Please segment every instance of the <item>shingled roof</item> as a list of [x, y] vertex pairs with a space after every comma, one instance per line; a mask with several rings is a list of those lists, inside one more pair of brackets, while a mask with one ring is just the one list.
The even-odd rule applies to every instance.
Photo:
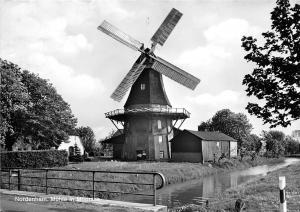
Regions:
[[185, 130], [186, 131], [198, 137], [203, 140], [212, 141], [236, 141], [235, 139], [223, 133], [215, 131], [201, 131]]

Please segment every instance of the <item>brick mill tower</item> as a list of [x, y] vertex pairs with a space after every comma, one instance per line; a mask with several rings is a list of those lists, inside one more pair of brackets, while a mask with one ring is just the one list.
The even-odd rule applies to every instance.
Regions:
[[190, 113], [183, 108], [172, 108], [164, 89], [162, 74], [183, 85], [193, 90], [201, 80], [166, 61], [156, 56], [153, 52], [157, 44], [163, 45], [183, 14], [173, 8], [164, 21], [151, 39], [152, 43], [151, 49], [145, 49], [143, 44], [129, 36], [105, 21], [97, 28], [120, 42], [133, 49], [141, 52], [141, 55], [111, 96], [114, 100], [119, 101], [124, 97], [127, 91], [131, 88], [128, 98], [123, 109], [118, 109], [104, 114], [117, 127], [118, 122], [122, 124], [123, 130], [118, 129], [121, 133], [123, 140], [120, 145], [116, 146], [121, 159], [126, 160], [135, 160], [139, 159], [152, 160], [167, 160], [171, 158], [171, 146], [169, 141], [173, 136], [173, 127], [179, 122], [179, 128], [186, 118], [190, 118]]

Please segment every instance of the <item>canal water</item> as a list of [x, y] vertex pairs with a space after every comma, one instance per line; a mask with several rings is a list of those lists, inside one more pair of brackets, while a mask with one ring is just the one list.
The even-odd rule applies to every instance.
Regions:
[[[245, 170], [240, 171], [236, 171], [224, 173], [220, 173], [207, 176], [194, 180], [178, 184], [169, 185], [157, 191], [157, 204], [166, 205], [170, 208], [187, 204], [202, 204], [208, 199], [215, 195], [216, 193], [220, 193], [226, 190], [226, 189], [233, 188], [243, 183], [248, 182], [254, 179], [259, 176], [267, 175], [268, 173], [300, 161], [300, 159], [288, 158], [282, 163], [271, 165], [265, 165], [253, 167]], [[131, 195], [127, 195], [120, 198], [124, 201], [126, 201], [152, 204], [154, 198], [150, 197]]]

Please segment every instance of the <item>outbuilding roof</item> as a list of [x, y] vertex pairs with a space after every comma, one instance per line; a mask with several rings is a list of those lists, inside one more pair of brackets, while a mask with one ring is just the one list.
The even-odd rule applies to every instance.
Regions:
[[203, 140], [212, 141], [236, 141], [235, 139], [223, 133], [216, 131], [198, 131], [188, 130], [184, 130], [198, 137]]
[[107, 139], [101, 142], [103, 143], [118, 144], [123, 144], [125, 140], [125, 137], [123, 129], [121, 129], [117, 131], [112, 135], [112, 137]]

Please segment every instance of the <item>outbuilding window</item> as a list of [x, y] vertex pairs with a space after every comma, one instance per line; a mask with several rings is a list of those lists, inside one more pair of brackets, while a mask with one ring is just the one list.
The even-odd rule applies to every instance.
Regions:
[[164, 157], [164, 151], [160, 151], [160, 159], [163, 159]]
[[145, 84], [143, 82], [141, 85], [141, 90], [145, 90]]
[[161, 144], [163, 140], [162, 136], [159, 136], [158, 139], [159, 143]]
[[158, 120], [157, 125], [158, 123], [158, 129], [162, 129], [162, 125], [161, 120]]

